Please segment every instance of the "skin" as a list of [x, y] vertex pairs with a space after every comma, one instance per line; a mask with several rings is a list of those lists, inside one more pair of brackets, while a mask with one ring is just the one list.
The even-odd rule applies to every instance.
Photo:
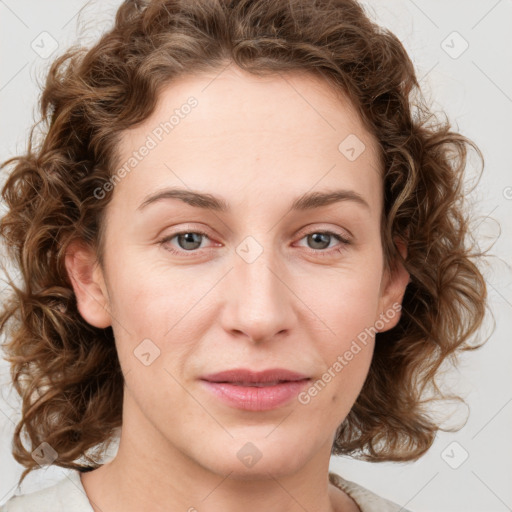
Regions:
[[[329, 459], [335, 432], [354, 404], [368, 373], [374, 346], [374, 338], [305, 406], [295, 399], [285, 406], [266, 412], [243, 411], [227, 406], [206, 390], [198, 379], [207, 373], [242, 367], [257, 370], [280, 367], [304, 373], [315, 381], [349, 349], [353, 339], [401, 301], [410, 275], [401, 266], [391, 274], [385, 271], [379, 227], [382, 204], [382, 186], [376, 140], [365, 130], [354, 109], [318, 78], [300, 73], [255, 77], [231, 65], [220, 74], [182, 77], [162, 90], [156, 110], [140, 125], [123, 133], [120, 145], [121, 166], [159, 123], [164, 121], [192, 95], [199, 103], [116, 187], [107, 210], [104, 269], [96, 264], [94, 252], [78, 242], [70, 245], [65, 262], [75, 290], [79, 311], [85, 320], [96, 327], [112, 326], [125, 382], [121, 439], [117, 458], [81, 478], [95, 511], [138, 511], [246, 511], [358, 511], [356, 503], [328, 482]], [[162, 200], [137, 210], [149, 193], [173, 186], [219, 195], [230, 205], [231, 213], [207, 211], [176, 199]], [[340, 189], [355, 190], [369, 205], [347, 200], [307, 211], [289, 211], [292, 200], [307, 192]], [[161, 353], [149, 366], [144, 365], [133, 353], [143, 339], [151, 339]], [[361, 155], [351, 162], [337, 147], [351, 133], [366, 145]], [[263, 251], [249, 264], [235, 250], [250, 235]], [[261, 459], [250, 468], [241, 462], [236, 453], [249, 441], [261, 452]], [[199, 230], [208, 232], [192, 249], [180, 236], [159, 245], [164, 236]], [[328, 236], [323, 246], [306, 235], [330, 230], [350, 239], [348, 246]], [[399, 312], [381, 331], [392, 328], [399, 321]]]

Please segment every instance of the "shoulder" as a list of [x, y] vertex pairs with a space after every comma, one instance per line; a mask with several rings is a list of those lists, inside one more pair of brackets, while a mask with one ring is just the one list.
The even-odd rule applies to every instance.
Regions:
[[93, 512], [93, 511], [81, 482], [79, 471], [74, 471], [53, 485], [37, 491], [26, 494], [11, 497], [4, 505], [0, 507], [0, 512]]
[[379, 496], [368, 489], [354, 482], [345, 479], [333, 472], [329, 472], [329, 481], [347, 494], [354, 500], [361, 510], [361, 512], [411, 512], [403, 507], [380, 496]]

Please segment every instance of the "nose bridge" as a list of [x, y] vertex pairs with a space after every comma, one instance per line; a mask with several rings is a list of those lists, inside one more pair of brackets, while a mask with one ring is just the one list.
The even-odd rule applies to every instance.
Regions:
[[[273, 248], [262, 244], [252, 236], [247, 236], [235, 249], [233, 269], [229, 276], [227, 284], [229, 290], [227, 294], [228, 300], [226, 304], [226, 329], [241, 332], [254, 341], [270, 338], [282, 331], [290, 329], [293, 318], [293, 308], [292, 299], [293, 295], [282, 281], [285, 277], [282, 268]], [[266, 237], [267, 242], [272, 237]]]

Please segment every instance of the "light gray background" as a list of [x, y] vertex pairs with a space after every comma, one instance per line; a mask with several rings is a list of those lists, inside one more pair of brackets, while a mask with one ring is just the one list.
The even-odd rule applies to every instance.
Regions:
[[[511, 164], [512, 128], [512, 37], [510, 27], [512, 4], [510, 0], [435, 1], [417, 0], [370, 1], [365, 3], [373, 18], [397, 34], [413, 59], [426, 94], [434, 100], [434, 109], [446, 110], [456, 129], [476, 141], [486, 157], [483, 179], [470, 197], [481, 219], [475, 223], [475, 233], [484, 248], [495, 240], [491, 253], [495, 255], [486, 271], [491, 306], [496, 322], [495, 331], [485, 347], [463, 357], [458, 371], [451, 372], [446, 381], [450, 388], [465, 397], [471, 413], [465, 426], [456, 433], [440, 433], [430, 451], [416, 463], [391, 463], [371, 464], [343, 458], [331, 458], [331, 469], [416, 512], [497, 512], [512, 510], [512, 437], [512, 391], [510, 373], [512, 346], [510, 342], [512, 297], [510, 263], [511, 254], [512, 180]], [[49, 63], [69, 45], [78, 40], [89, 45], [110, 24], [120, 1], [50, 0], [0, 0], [0, 161], [24, 151], [39, 92], [36, 81], [42, 82]], [[9, 389], [8, 365], [2, 360], [0, 370], [0, 505], [14, 492], [21, 468], [10, 455], [11, 436], [19, 413], [17, 399]], [[65, 471], [59, 468], [49, 468], [30, 474], [21, 488], [24, 493], [45, 486], [57, 480]], [[48, 32], [59, 47], [46, 58], [32, 49], [44, 37], [46, 50], [51, 49], [51, 38], [41, 32]], [[77, 32], [78, 19], [86, 24], [86, 31]], [[456, 470], [452, 467], [459, 464], [468, 453], [468, 457]], [[462, 417], [458, 409], [454, 418]], [[470, 46], [458, 56], [465, 45]], [[0, 281], [0, 290], [6, 285]]]

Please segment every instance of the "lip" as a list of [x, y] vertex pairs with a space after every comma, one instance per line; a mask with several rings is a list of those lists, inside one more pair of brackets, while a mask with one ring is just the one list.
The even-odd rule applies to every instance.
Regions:
[[212, 382], [246, 383], [267, 383], [275, 381], [296, 381], [305, 379], [309, 376], [285, 369], [277, 368], [260, 371], [256, 372], [248, 369], [241, 368], [239, 369], [233, 369], [203, 376], [202, 379]]
[[234, 369], [204, 376], [201, 380], [208, 391], [212, 392], [215, 396], [228, 405], [234, 408], [251, 411], [262, 411], [274, 409], [283, 406], [294, 398], [311, 379], [302, 374], [284, 369], [272, 369], [256, 372], [246, 369]]

